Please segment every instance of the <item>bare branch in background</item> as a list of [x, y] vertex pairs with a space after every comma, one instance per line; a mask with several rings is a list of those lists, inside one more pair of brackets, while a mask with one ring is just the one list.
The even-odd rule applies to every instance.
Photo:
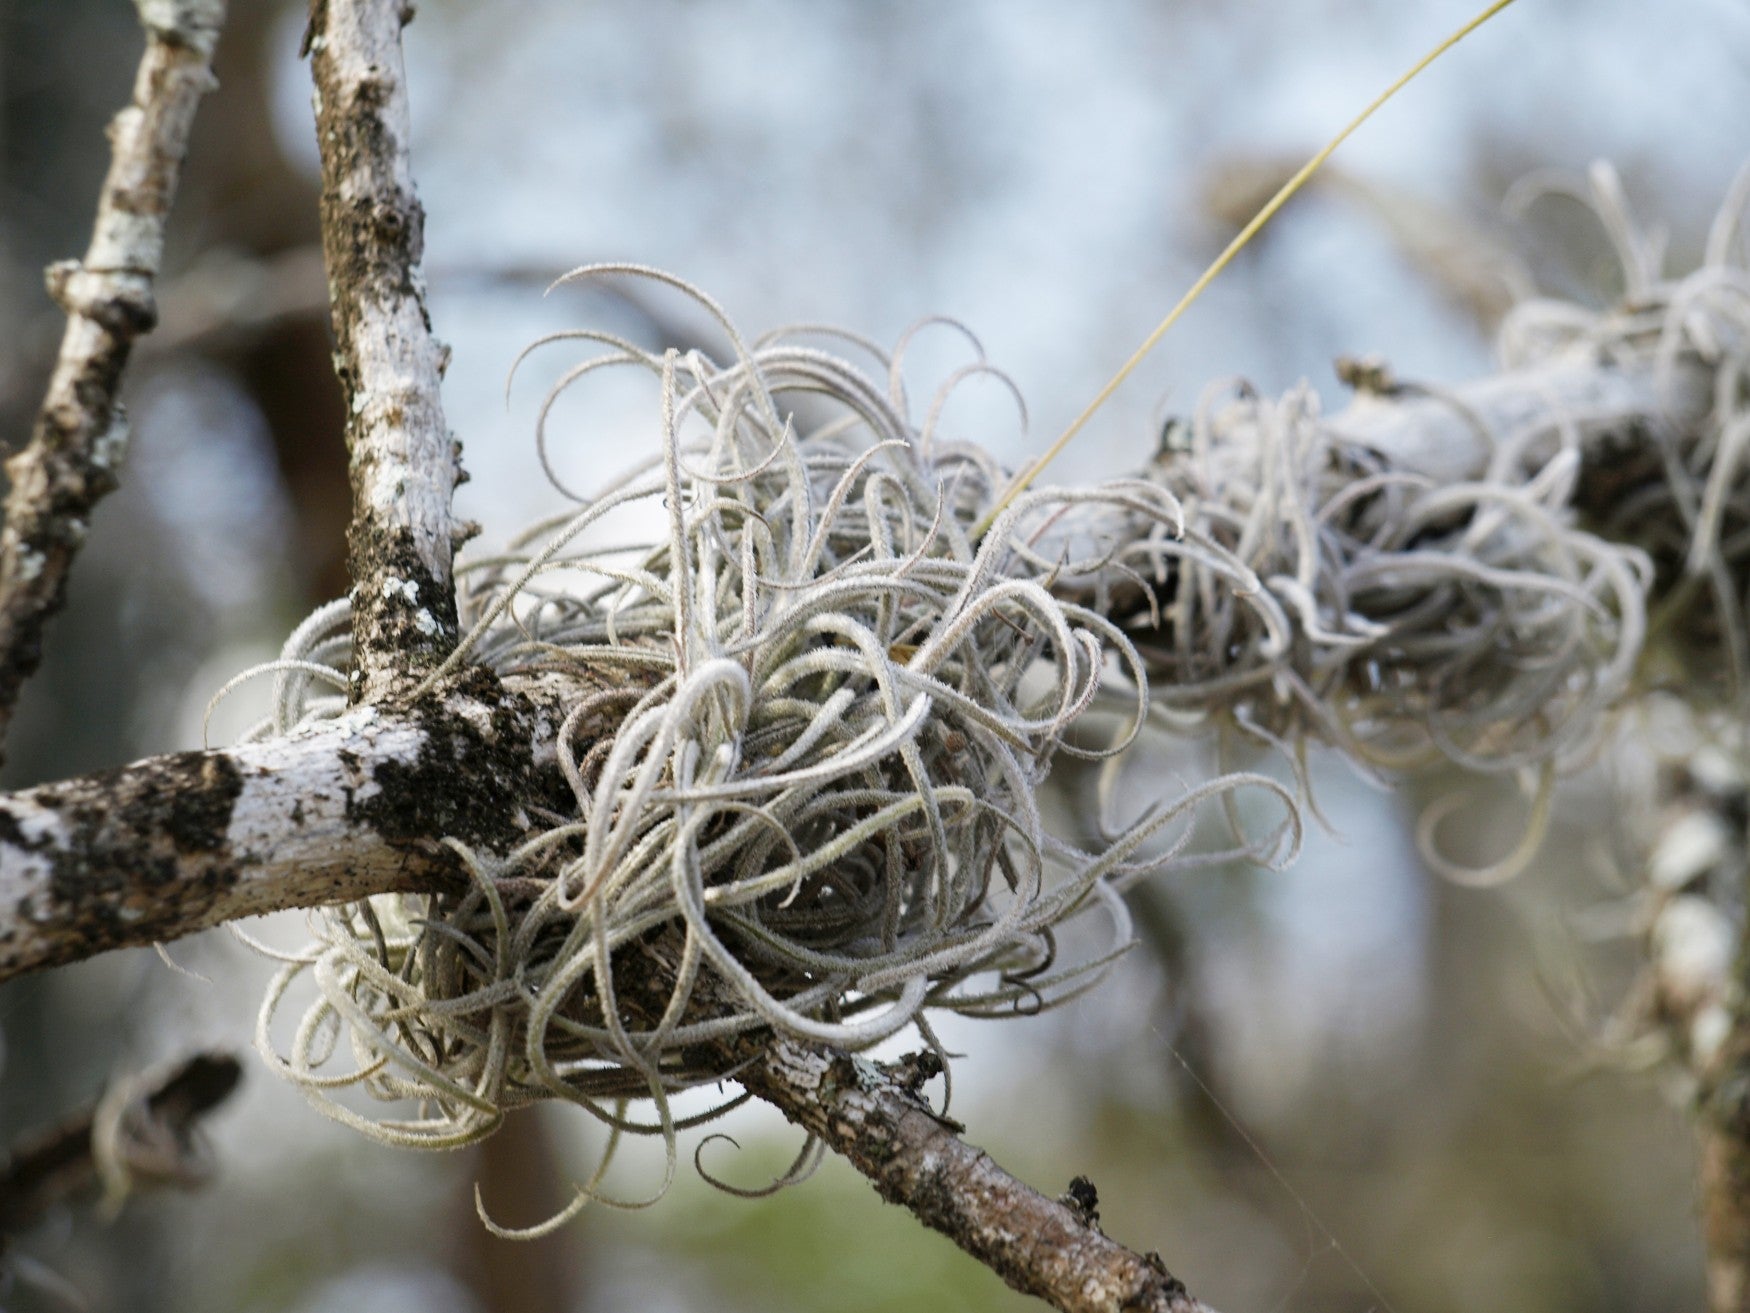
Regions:
[[409, 167], [410, 118], [399, 33], [412, 11], [399, 0], [317, 0], [306, 39], [311, 60], [322, 171], [321, 214], [340, 381], [348, 408], [347, 440], [354, 496], [349, 542], [356, 668], [362, 677], [361, 696], [373, 700], [434, 668], [457, 643], [451, 495], [461, 476], [457, 450], [444, 420], [439, 387], [447, 352], [432, 335], [420, 270], [425, 222]]
[[0, 1239], [25, 1230], [58, 1206], [100, 1185], [113, 1197], [135, 1186], [168, 1185], [186, 1189], [201, 1186], [211, 1173], [198, 1134], [201, 1119], [228, 1099], [241, 1080], [242, 1068], [236, 1057], [224, 1052], [203, 1052], [118, 1081], [102, 1098], [51, 1127], [27, 1134], [14, 1143], [0, 1166]]
[[225, 0], [137, 0], [148, 42], [136, 78], [133, 103], [111, 123], [112, 162], [101, 192], [92, 240], [84, 260], [59, 263], [48, 270], [49, 289], [70, 319], [29, 445], [6, 462], [10, 488], [0, 540], [0, 741], [8, 726], [22, 686], [40, 664], [45, 623], [63, 604], [69, 570], [86, 534], [94, 504], [115, 488], [128, 430], [116, 399], [132, 343], [156, 323], [154, 284], [160, 268], [165, 229], [198, 100], [213, 87], [212, 57], [225, 15]]
[[[1348, 202], [1382, 229], [1415, 269], [1471, 320], [1491, 331], [1514, 304], [1535, 295], [1536, 283], [1519, 252], [1490, 226], [1449, 207], [1432, 204], [1408, 190], [1394, 187], [1378, 178], [1331, 161], [1307, 185], [1304, 195], [1322, 193]], [[1237, 154], [1215, 161], [1202, 178], [1202, 206], [1212, 219], [1236, 229], [1243, 225], [1301, 165], [1299, 157]], [[1259, 237], [1266, 244], [1277, 235], [1266, 229]]]

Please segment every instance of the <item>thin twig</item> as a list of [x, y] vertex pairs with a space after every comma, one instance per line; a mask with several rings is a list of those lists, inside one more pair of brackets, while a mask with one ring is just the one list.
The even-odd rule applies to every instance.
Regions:
[[112, 161], [101, 192], [93, 235], [85, 260], [58, 262], [47, 271], [48, 290], [69, 316], [59, 355], [29, 445], [6, 462], [11, 483], [0, 540], [0, 741], [4, 737], [21, 689], [40, 663], [45, 624], [64, 602], [67, 578], [97, 502], [115, 488], [128, 430], [116, 397], [133, 342], [155, 325], [154, 283], [160, 267], [165, 229], [197, 103], [214, 85], [212, 57], [225, 15], [225, 0], [136, 0], [147, 39], [131, 102], [111, 124]]
[[410, 121], [399, 32], [413, 11], [399, 0], [317, 0], [306, 39], [311, 60], [322, 168], [321, 217], [337, 348], [336, 365], [348, 408], [347, 438], [354, 497], [349, 541], [358, 695], [374, 700], [435, 667], [456, 643], [451, 494], [461, 476], [458, 453], [443, 416], [439, 387], [448, 352], [432, 335], [420, 272], [424, 219], [409, 167]]
[[[929, 1049], [885, 1065], [834, 1048], [755, 1029], [701, 1045], [704, 1064], [735, 1072], [734, 1079], [867, 1177], [884, 1200], [907, 1209], [1012, 1286], [1067, 1313], [1214, 1313], [1190, 1295], [1157, 1253], [1136, 1254], [1101, 1231], [1096, 1189], [1078, 1176], [1062, 1198], [1050, 1198], [1014, 1177], [982, 1150], [959, 1138], [965, 1127], [934, 1111], [921, 1090], [944, 1070], [940, 1058]], [[618, 1001], [631, 1015], [650, 1022], [667, 1008], [677, 975], [685, 970], [681, 935], [670, 932], [651, 936], [629, 960]], [[686, 1020], [699, 1021], [736, 1010], [735, 997], [717, 981], [705, 981], [687, 1004]]]

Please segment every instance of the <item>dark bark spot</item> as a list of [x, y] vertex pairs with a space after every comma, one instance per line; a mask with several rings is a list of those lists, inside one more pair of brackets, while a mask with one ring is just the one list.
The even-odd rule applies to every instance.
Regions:
[[1082, 1224], [1092, 1229], [1097, 1229], [1100, 1221], [1098, 1191], [1093, 1182], [1085, 1175], [1078, 1175], [1072, 1179], [1067, 1191], [1060, 1201], [1073, 1213]]
[[[60, 800], [71, 831], [69, 847], [49, 849], [51, 866], [45, 889], [51, 901], [74, 911], [79, 932], [94, 943], [140, 942], [161, 926], [167, 930], [186, 923], [190, 903], [208, 904], [240, 877], [229, 860], [190, 865], [186, 859], [226, 853], [228, 828], [243, 780], [236, 766], [223, 755], [190, 752], [162, 758], [153, 772], [110, 771], [78, 780], [76, 794]], [[142, 845], [142, 835], [155, 837]]]
[[[457, 624], [452, 591], [447, 582], [439, 579], [417, 549], [412, 531], [404, 526], [384, 528], [366, 517], [358, 517], [349, 531], [349, 571], [362, 584], [353, 590], [353, 623], [358, 651], [396, 653], [395, 661], [411, 674], [437, 666], [456, 644]], [[381, 584], [388, 579], [399, 580], [401, 585], [386, 591]]]
[[32, 850], [36, 847], [24, 834], [15, 817], [8, 810], [0, 809], [0, 843], [11, 847]]
[[392, 87], [391, 81], [382, 72], [379, 66], [373, 65], [365, 75], [359, 79], [356, 89], [357, 110], [366, 113], [374, 112], [387, 103]]
[[[525, 697], [507, 692], [492, 673], [474, 666], [444, 688], [415, 702], [410, 710], [430, 728], [418, 758], [411, 763], [381, 762], [371, 776], [381, 791], [351, 806], [349, 813], [371, 824], [385, 839], [400, 845], [452, 836], [472, 846], [503, 852], [526, 836], [526, 806], [531, 803], [552, 806], [561, 802], [562, 781], [536, 769], [533, 760], [534, 710]], [[450, 711], [445, 702], [460, 693], [490, 710], [485, 728]]]
[[185, 854], [224, 849], [232, 811], [242, 789], [242, 779], [237, 767], [225, 756], [186, 753], [170, 759], [183, 780], [180, 786], [172, 777], [166, 829], [177, 851]]

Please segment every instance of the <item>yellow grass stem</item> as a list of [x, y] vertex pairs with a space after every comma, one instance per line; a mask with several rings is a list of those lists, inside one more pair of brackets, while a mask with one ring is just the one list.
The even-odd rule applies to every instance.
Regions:
[[975, 536], [981, 538], [997, 517], [1037, 476], [1058, 455], [1114, 393], [1200, 295], [1275, 214], [1319, 170], [1342, 143], [1392, 97], [1444, 53], [1515, 1], [1496, 0], [1434, 47], [1372, 101], [1275, 193], [1212, 263], [1102, 389], [1046, 451], [1018, 472], [1001, 498], [976, 529]]

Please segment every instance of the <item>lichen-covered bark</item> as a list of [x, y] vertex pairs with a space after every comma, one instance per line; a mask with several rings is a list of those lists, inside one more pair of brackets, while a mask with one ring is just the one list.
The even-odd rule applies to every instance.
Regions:
[[46, 622], [64, 603], [68, 573], [85, 536], [95, 504], [116, 487], [128, 429], [116, 399], [132, 343], [156, 324], [154, 282], [159, 272], [165, 229], [197, 103], [214, 84], [210, 65], [225, 14], [225, 0], [137, 0], [147, 40], [130, 104], [111, 124], [112, 160], [101, 194], [92, 239], [84, 260], [58, 263], [48, 270], [48, 289], [69, 316], [65, 335], [29, 444], [5, 463], [10, 486], [0, 535], [0, 742], [4, 737], [21, 688], [39, 666]]
[[376, 894], [438, 890], [461, 878], [458, 860], [438, 839], [450, 836], [485, 850], [504, 851], [525, 834], [528, 803], [545, 800], [558, 782], [551, 764], [555, 718], [537, 688], [513, 691], [479, 671], [399, 711], [363, 706], [332, 722], [281, 740], [218, 751], [175, 754], [0, 797], [0, 980], [121, 947], [166, 941], [240, 917], [360, 899]]
[[405, 723], [379, 723], [373, 711], [316, 734], [257, 748], [171, 755], [9, 796], [0, 805], [0, 979], [121, 947], [169, 940], [226, 921], [292, 906], [315, 905], [419, 886], [433, 876], [430, 860], [397, 849], [355, 815], [360, 802], [380, 792], [374, 772], [381, 763], [416, 759], [425, 742], [425, 732]]
[[349, 542], [356, 657], [364, 698], [378, 698], [427, 674], [454, 648], [457, 636], [450, 499], [461, 473], [455, 444], [445, 423], [439, 392], [445, 352], [432, 334], [420, 271], [425, 217], [408, 167], [409, 115], [399, 32], [413, 11], [398, 0], [324, 0], [313, 7], [308, 38], [322, 169], [321, 215], [340, 383], [348, 405], [347, 443], [354, 497]]

